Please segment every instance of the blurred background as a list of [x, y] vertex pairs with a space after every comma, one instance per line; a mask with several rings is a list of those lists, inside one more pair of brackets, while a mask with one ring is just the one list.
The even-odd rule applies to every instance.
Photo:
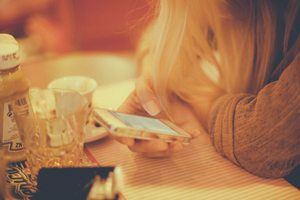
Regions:
[[[95, 79], [101, 87], [110, 84], [129, 85], [121, 82], [134, 79], [137, 75], [137, 64], [135, 55], [135, 51], [140, 37], [144, 29], [151, 20], [153, 16], [153, 6], [156, 0], [0, 0], [0, 32], [5, 33], [9, 33], [16, 37], [21, 47], [22, 68], [25, 74], [31, 81], [33, 87], [37, 87], [46, 88], [49, 82], [55, 79], [71, 75], [76, 75], [87, 76]], [[124, 99], [115, 95], [121, 92], [115, 92], [113, 99]], [[133, 80], [130, 83], [129, 91], [133, 86]], [[111, 97], [111, 88], [107, 94]]]
[[0, 0], [0, 32], [13, 34], [19, 41], [27, 58], [38, 55], [61, 54], [76, 51], [95, 51], [118, 52], [134, 52], [136, 47], [139, 36], [151, 18], [153, 0], [33, 0]]

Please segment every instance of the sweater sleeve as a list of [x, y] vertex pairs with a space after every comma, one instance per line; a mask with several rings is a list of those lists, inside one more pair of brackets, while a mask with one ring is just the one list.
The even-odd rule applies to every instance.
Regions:
[[265, 86], [257, 95], [243, 94], [231, 94], [225, 95], [216, 100], [210, 113], [209, 128], [209, 133], [213, 144], [219, 153], [244, 169], [258, 176], [275, 178], [284, 176], [291, 172], [300, 162], [300, 56], [298, 55], [290, 65], [284, 70], [279, 79]]

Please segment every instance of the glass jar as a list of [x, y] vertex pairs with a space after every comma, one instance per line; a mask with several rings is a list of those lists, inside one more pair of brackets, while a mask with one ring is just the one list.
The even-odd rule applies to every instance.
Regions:
[[[0, 149], [2, 156], [3, 154], [2, 161], [6, 164], [1, 166], [1, 174], [6, 174], [6, 182], [5, 186], [2, 186], [6, 194], [6, 198], [21, 198], [21, 192], [20, 187], [27, 184], [27, 177], [19, 178], [23, 175], [27, 175], [25, 171], [27, 170], [25, 152], [21, 138], [19, 133], [14, 115], [17, 111], [19, 114], [26, 115], [30, 115], [30, 104], [28, 98], [28, 93], [30, 85], [30, 82], [23, 73], [20, 66], [20, 59], [19, 46], [14, 37], [8, 34], [0, 34]], [[8, 194], [13, 196], [11, 197], [7, 197]]]

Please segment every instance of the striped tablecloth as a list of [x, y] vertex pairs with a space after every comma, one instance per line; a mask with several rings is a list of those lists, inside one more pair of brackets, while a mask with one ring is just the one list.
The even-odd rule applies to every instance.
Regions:
[[289, 199], [300, 199], [300, 191], [282, 179], [265, 179], [254, 176], [236, 166], [217, 154], [211, 145], [207, 136], [202, 136], [196, 139], [188, 146], [184, 150], [169, 158], [157, 159], [146, 158], [138, 154], [130, 152], [126, 146], [122, 145], [110, 138], [107, 138], [87, 145], [87, 151], [90, 157], [96, 160], [101, 165], [119, 165], [123, 171], [124, 177], [124, 187], [123, 192], [127, 200], [169, 200], [221, 199], [223, 200], [230, 199], [272, 199], [276, 200]]
[[[236, 199], [281, 200], [300, 200], [300, 192], [283, 179], [265, 179], [252, 175], [236, 166], [219, 155], [215, 151], [206, 135], [202, 135], [180, 152], [176, 153], [173, 157], [161, 159], [150, 159], [129, 151], [127, 147], [108, 137], [103, 139], [86, 145], [86, 150], [90, 158], [95, 160], [103, 166], [112, 165], [118, 165], [122, 168], [124, 176], [124, 187], [123, 192], [127, 200], [186, 200], [211, 199], [232, 200]], [[130, 81], [120, 83], [99, 88], [95, 93], [93, 103], [96, 106], [116, 109], [119, 104], [124, 100], [134, 85], [134, 81]]]

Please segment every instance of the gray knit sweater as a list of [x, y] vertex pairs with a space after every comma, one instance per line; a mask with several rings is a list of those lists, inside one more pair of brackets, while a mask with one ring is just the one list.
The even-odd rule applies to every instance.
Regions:
[[277, 70], [279, 78], [268, 84], [256, 95], [246, 94], [229, 94], [219, 98], [215, 103], [211, 111], [209, 123], [209, 132], [213, 144], [219, 153], [244, 169], [256, 175], [266, 177], [282, 177], [292, 171], [300, 162], [300, 61], [299, 44], [298, 47], [282, 62]]

